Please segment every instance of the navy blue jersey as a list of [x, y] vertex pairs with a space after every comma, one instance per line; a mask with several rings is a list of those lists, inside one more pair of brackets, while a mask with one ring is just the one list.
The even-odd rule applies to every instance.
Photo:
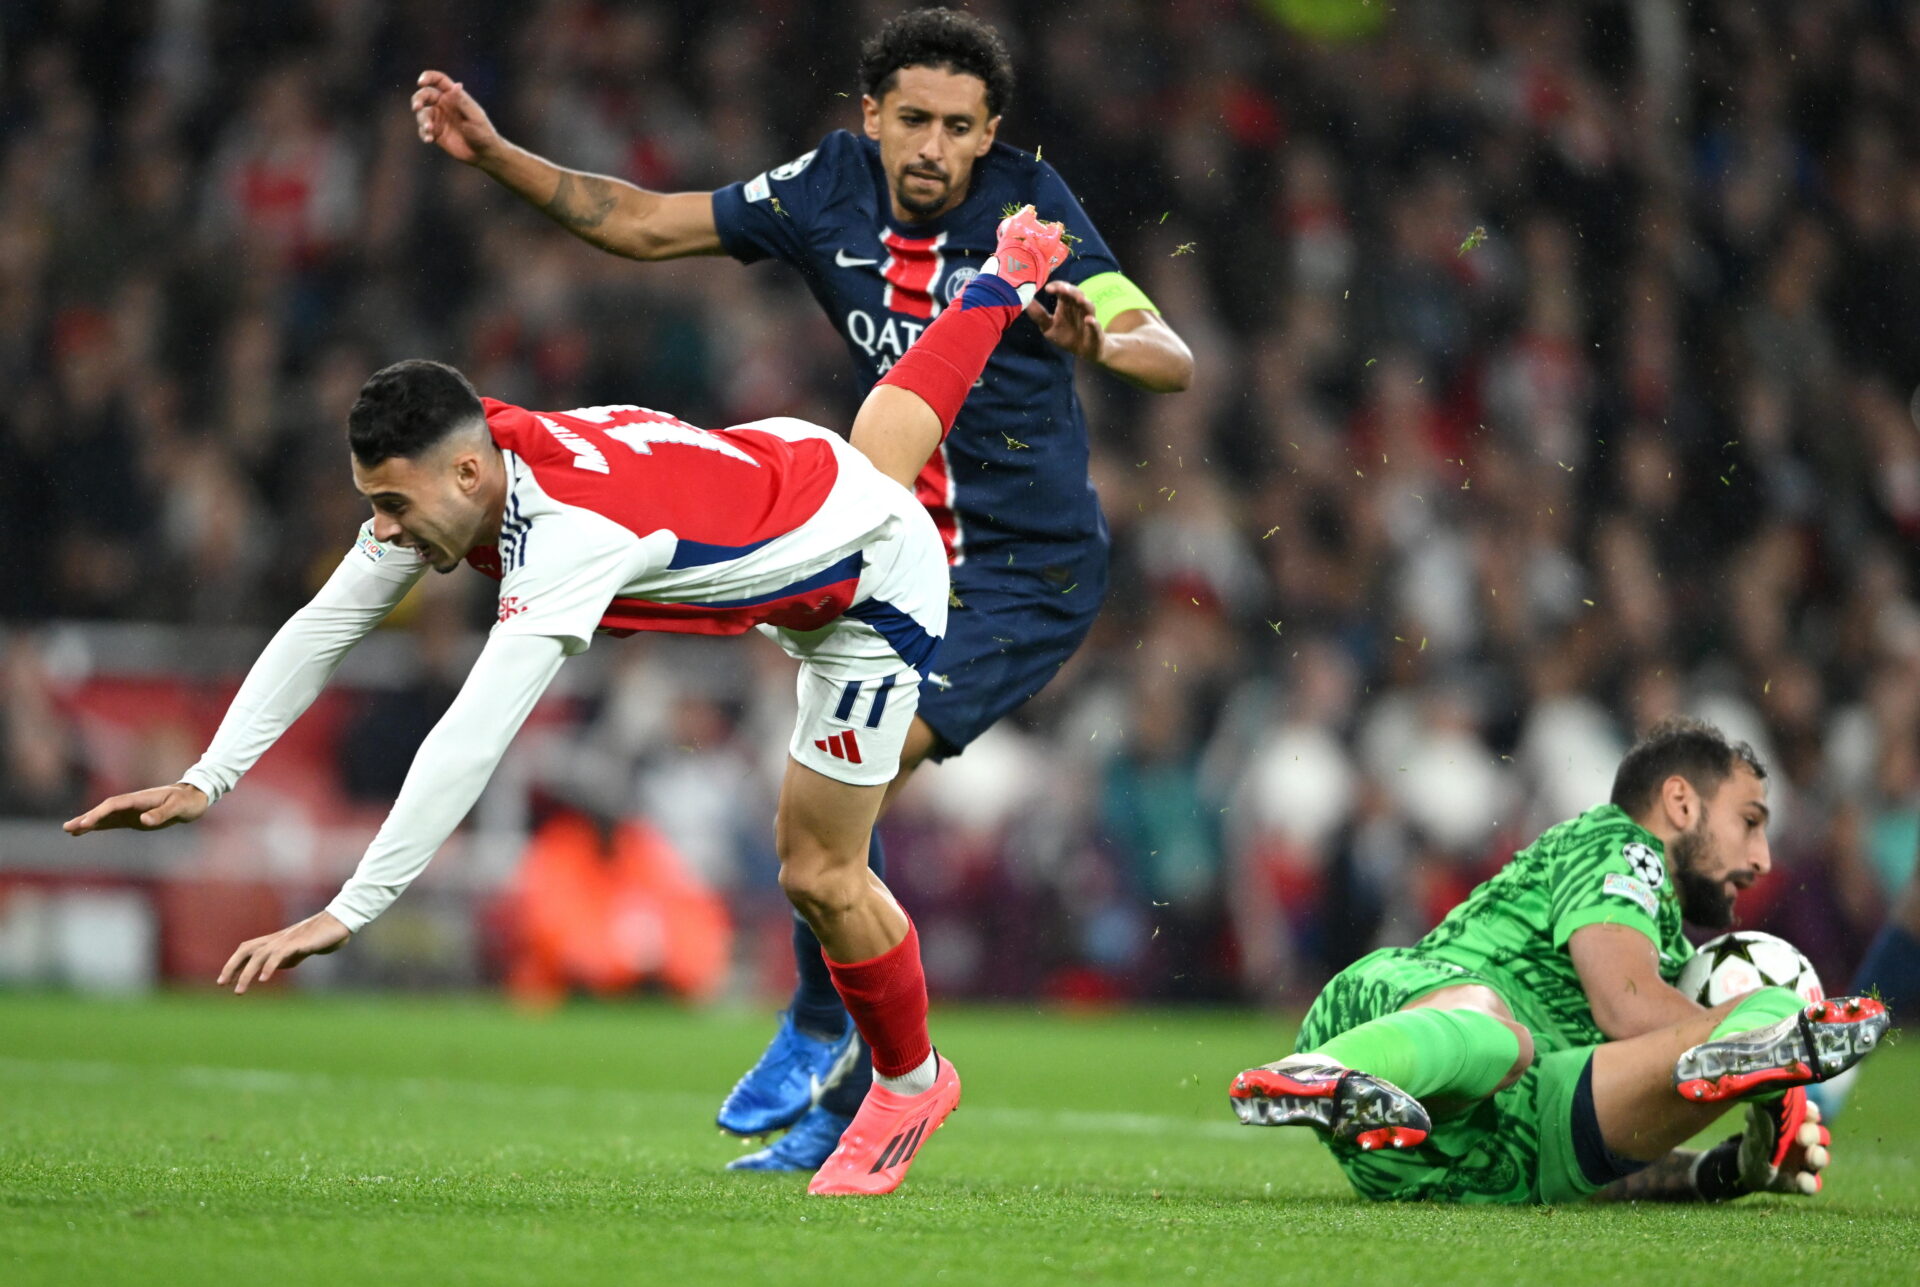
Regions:
[[[936, 220], [908, 224], [895, 219], [877, 142], [838, 130], [795, 161], [714, 193], [713, 214], [723, 248], [745, 264], [773, 257], [796, 266], [848, 346], [866, 389], [900, 357], [940, 309], [955, 299], [994, 249], [997, 225], [1010, 208], [1032, 203], [1043, 219], [1062, 221], [1078, 241], [1054, 278], [1075, 283], [1119, 269], [1112, 254], [1056, 171], [1033, 156], [997, 142], [976, 164], [965, 201]], [[939, 526], [953, 563], [1004, 556], [1020, 546], [1105, 544], [1107, 531], [1088, 473], [1088, 433], [1073, 382], [1073, 358], [1023, 318], [1010, 328], [960, 412], [952, 432], [920, 476], [917, 493]]]

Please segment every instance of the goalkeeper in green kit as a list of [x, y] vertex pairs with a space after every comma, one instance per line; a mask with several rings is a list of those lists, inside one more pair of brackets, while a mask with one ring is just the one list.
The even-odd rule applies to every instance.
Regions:
[[[1736, 894], [1770, 869], [1766, 773], [1749, 747], [1696, 720], [1664, 721], [1626, 753], [1608, 803], [1551, 829], [1478, 888], [1415, 947], [1377, 950], [1342, 971], [1324, 989], [1304, 1019], [1293, 1056], [1239, 1074], [1229, 1090], [1234, 1111], [1249, 1125], [1308, 1125], [1321, 1133], [1356, 1191], [1366, 1198], [1494, 1203], [1555, 1202], [1584, 1198], [1717, 1201], [1755, 1192], [1813, 1193], [1827, 1160], [1828, 1135], [1802, 1089], [1859, 1063], [1884, 1036], [1891, 1018], [1879, 1000], [1854, 996], [1808, 1005], [1786, 988], [1764, 988], [1708, 1010], [1671, 986], [1692, 950], [1681, 926], [1729, 927]], [[1736, 1104], [1745, 1109], [1739, 1135], [1703, 1152], [1678, 1147]]]

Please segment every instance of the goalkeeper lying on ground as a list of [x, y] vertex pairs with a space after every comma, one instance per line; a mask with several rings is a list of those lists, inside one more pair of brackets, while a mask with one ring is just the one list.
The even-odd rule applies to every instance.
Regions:
[[[1336, 976], [1310, 1008], [1292, 1056], [1236, 1076], [1230, 1099], [1243, 1123], [1316, 1127], [1356, 1190], [1366, 1198], [1501, 1203], [1564, 1201], [1596, 1194], [1619, 1199], [1721, 1200], [1759, 1191], [1813, 1193], [1827, 1159], [1827, 1136], [1803, 1089], [1861, 1061], [1887, 1030], [1889, 1014], [1877, 1000], [1847, 997], [1809, 1006], [1788, 990], [1769, 987], [1707, 1010], [1670, 985], [1692, 951], [1681, 921], [1716, 929], [1732, 924], [1734, 895], [1769, 870], [1765, 771], [1749, 748], [1701, 722], [1671, 719], [1652, 730], [1620, 763], [1610, 803], [1553, 828], [1476, 890], [1418, 945], [1372, 952]], [[1677, 1148], [1736, 1102], [1747, 1104], [1742, 1134], [1702, 1153]]]

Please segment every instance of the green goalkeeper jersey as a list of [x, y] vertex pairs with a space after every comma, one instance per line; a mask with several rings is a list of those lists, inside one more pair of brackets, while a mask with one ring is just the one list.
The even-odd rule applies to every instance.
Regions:
[[1619, 807], [1609, 803], [1552, 828], [1478, 887], [1412, 950], [1420, 956], [1447, 961], [1488, 979], [1531, 1032], [1541, 1053], [1604, 1042], [1566, 946], [1573, 932], [1589, 924], [1624, 924], [1646, 935], [1658, 950], [1661, 976], [1671, 983], [1694, 950], [1683, 934], [1679, 900], [1665, 865], [1663, 844]]

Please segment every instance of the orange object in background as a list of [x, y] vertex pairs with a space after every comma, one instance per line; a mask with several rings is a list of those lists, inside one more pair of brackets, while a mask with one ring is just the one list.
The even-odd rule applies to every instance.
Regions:
[[732, 926], [723, 898], [692, 875], [661, 833], [642, 822], [622, 822], [607, 830], [578, 813], [562, 813], [536, 830], [505, 900], [509, 927], [508, 991], [515, 1000], [532, 1005], [553, 1005], [576, 987], [600, 995], [623, 993], [651, 980], [688, 999], [709, 999], [724, 986], [730, 960]]

